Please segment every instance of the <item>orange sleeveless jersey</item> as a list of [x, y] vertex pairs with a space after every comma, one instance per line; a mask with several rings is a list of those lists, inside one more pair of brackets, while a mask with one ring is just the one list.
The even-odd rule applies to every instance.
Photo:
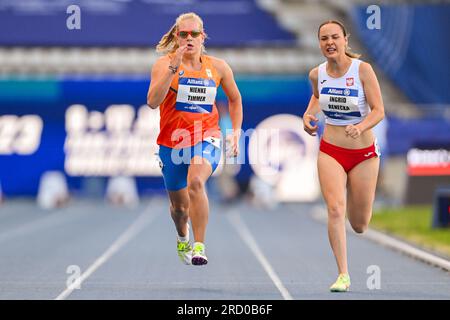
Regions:
[[168, 93], [160, 106], [160, 132], [157, 140], [157, 144], [172, 148], [183, 148], [192, 146], [200, 142], [209, 137], [221, 138], [220, 128], [218, 124], [219, 117], [215, 101], [218, 86], [219, 86], [221, 79], [212, 64], [211, 58], [202, 54], [202, 68], [198, 71], [193, 71], [185, 70], [182, 64], [173, 79]]

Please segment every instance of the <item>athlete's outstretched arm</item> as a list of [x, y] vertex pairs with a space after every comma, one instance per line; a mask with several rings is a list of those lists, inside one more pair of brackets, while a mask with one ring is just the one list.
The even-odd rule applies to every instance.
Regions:
[[317, 131], [318, 127], [317, 123], [313, 126], [310, 122], [312, 121], [317, 122], [318, 120], [316, 114], [320, 111], [319, 100], [319, 96], [317, 83], [318, 79], [318, 68], [316, 67], [310, 71], [309, 76], [310, 81], [313, 89], [313, 93], [307, 108], [303, 116], [304, 129], [309, 135], [315, 136]]
[[186, 46], [179, 47], [171, 59], [167, 56], [160, 57], [155, 63], [152, 68], [151, 77], [151, 81], [148, 92], [147, 97], [147, 104], [153, 109], [157, 108], [164, 100], [169, 90], [171, 82], [175, 74], [169, 67], [176, 68], [180, 67], [182, 56], [188, 45], [184, 45]]
[[366, 99], [371, 111], [363, 121], [356, 125], [350, 125], [346, 127], [347, 134], [353, 138], [357, 138], [365, 131], [372, 128], [377, 124], [383, 119], [385, 115], [384, 106], [381, 93], [380, 87], [375, 73], [371, 65], [365, 62], [361, 62], [359, 73], [361, 82], [363, 86]]
[[239, 144], [238, 144], [241, 132], [242, 123], [243, 119], [243, 113], [242, 98], [236, 83], [234, 77], [232, 70], [228, 64], [224, 61], [218, 59], [217, 66], [220, 71], [222, 77], [221, 84], [224, 91], [228, 99], [229, 107], [229, 112], [232, 123], [233, 131], [232, 137], [230, 138], [232, 141], [232, 149], [231, 151], [233, 156], [237, 156], [239, 149]]

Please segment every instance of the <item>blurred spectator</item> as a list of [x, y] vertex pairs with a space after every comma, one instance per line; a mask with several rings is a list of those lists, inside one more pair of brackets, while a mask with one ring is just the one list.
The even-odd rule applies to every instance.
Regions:
[[106, 190], [106, 201], [111, 204], [115, 206], [136, 207], [139, 203], [139, 198], [137, 189], [134, 178], [125, 176], [117, 176], [109, 178]]
[[52, 209], [64, 207], [68, 204], [70, 198], [68, 190], [67, 183], [66, 179], [63, 173], [58, 171], [47, 171], [41, 176], [37, 198], [37, 202], [40, 207], [44, 209]]
[[249, 185], [248, 196], [249, 194], [251, 204], [259, 208], [273, 210], [278, 206], [278, 201], [276, 197], [276, 193], [273, 186], [269, 184], [256, 175], [252, 175]]
[[108, 178], [104, 177], [96, 176], [86, 176], [82, 178], [82, 184], [81, 188], [83, 197], [86, 198], [98, 199], [103, 197], [105, 192], [105, 188]]

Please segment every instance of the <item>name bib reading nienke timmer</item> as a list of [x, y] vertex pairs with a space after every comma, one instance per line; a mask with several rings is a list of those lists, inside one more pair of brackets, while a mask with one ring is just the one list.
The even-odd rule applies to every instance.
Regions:
[[180, 78], [179, 83], [176, 104], [176, 110], [195, 113], [210, 113], [212, 110], [216, 95], [217, 90], [215, 82], [211, 79], [193, 78]]

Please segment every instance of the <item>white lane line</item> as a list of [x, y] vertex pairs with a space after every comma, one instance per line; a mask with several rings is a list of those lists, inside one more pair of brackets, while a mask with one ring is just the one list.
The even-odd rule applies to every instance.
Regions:
[[[399, 252], [418, 260], [440, 268], [447, 271], [450, 271], [450, 261], [427, 252], [398, 239], [373, 229], [369, 229], [362, 235], [356, 235], [367, 239], [391, 249]], [[327, 216], [326, 209], [320, 206], [313, 208], [312, 217], [318, 221], [327, 224]], [[351, 226], [347, 220], [346, 222], [346, 229], [348, 233], [351, 233]]]
[[146, 226], [153, 222], [156, 216], [155, 210], [151, 210], [153, 206], [151, 206], [141, 214], [119, 237], [83, 274], [75, 281], [69, 286], [59, 295], [54, 300], [64, 300], [72, 293], [74, 289], [78, 287], [101, 266], [105, 263], [118, 251], [125, 245], [133, 238], [139, 234]]
[[369, 228], [363, 236], [364, 237], [369, 239], [382, 245], [401, 252], [414, 258], [427, 263], [441, 268], [447, 271], [450, 271], [450, 261], [421, 250], [387, 235]]
[[233, 210], [226, 215], [230, 221], [237, 231], [239, 235], [242, 239], [247, 245], [260, 263], [285, 300], [293, 300], [292, 296], [287, 289], [283, 284], [278, 276], [258, 245], [251, 233], [238, 213]]
[[91, 213], [87, 210], [81, 210], [81, 212], [75, 212], [67, 209], [63, 209], [57, 212], [47, 213], [49, 214], [35, 219], [35, 220], [18, 226], [12, 229], [6, 231], [0, 234], [0, 243], [11, 240], [13, 238], [26, 238], [29, 234], [37, 231], [41, 231], [42, 229], [53, 228], [61, 224], [68, 224], [68, 223], [79, 219]]

